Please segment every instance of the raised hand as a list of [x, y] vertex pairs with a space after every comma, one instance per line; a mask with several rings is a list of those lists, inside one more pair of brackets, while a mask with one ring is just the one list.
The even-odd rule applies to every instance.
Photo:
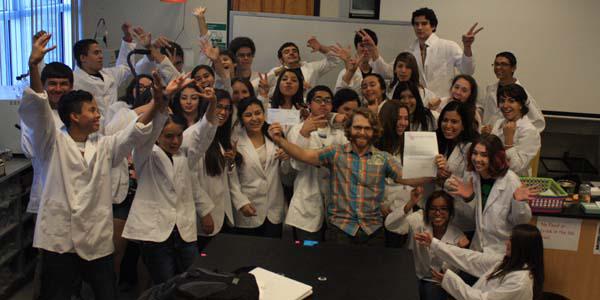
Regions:
[[123, 40], [130, 43], [134, 40], [133, 39], [131, 32], [132, 25], [130, 23], [126, 22], [125, 22], [121, 25], [121, 29], [123, 33]]
[[420, 233], [416, 233], [414, 236], [415, 241], [420, 245], [428, 247], [430, 246], [433, 238], [430, 232], [420, 232]]
[[151, 33], [147, 32], [146, 33], [142, 27], [136, 27], [132, 29], [132, 34], [135, 39], [143, 46], [147, 49], [149, 49], [150, 48], [152, 44]]
[[503, 133], [505, 140], [505, 144], [513, 145], [512, 141], [514, 140], [514, 136], [516, 131], [516, 122], [514, 121], [506, 121], [503, 127]]
[[209, 40], [201, 40], [200, 42], [200, 46], [203, 52], [211, 61], [215, 61], [219, 60], [219, 53], [220, 53], [219, 49], [213, 46], [211, 41]]
[[522, 185], [518, 188], [517, 188], [513, 194], [514, 199], [517, 201], [530, 201], [534, 200], [539, 193], [540, 191], [538, 186], [528, 186], [524, 183], [522, 183]]
[[345, 47], [341, 46], [338, 42], [336, 45], [332, 45], [328, 48], [330, 48], [330, 53], [335, 56], [339, 58], [346, 63], [350, 60], [352, 56], [351, 53], [351, 47], [349, 46]]
[[170, 40], [167, 38], [163, 36], [159, 36], [151, 45], [158, 49], [163, 48], [167, 48], [167, 49], [171, 47]]
[[317, 40], [315, 36], [311, 36], [308, 40], [307, 43], [307, 47], [311, 48], [312, 49], [311, 52], [315, 52], [320, 51], [321, 47], [322, 47], [321, 43]]
[[173, 95], [174, 94], [181, 89], [189, 84], [194, 82], [194, 80], [190, 78], [191, 73], [189, 72], [181, 75], [169, 82], [165, 90], [165, 94], [169, 96]]
[[270, 87], [267, 74], [263, 73], [259, 73], [259, 78], [260, 78], [258, 86], [259, 94], [261, 96], [265, 98], [268, 98], [269, 91]]
[[443, 155], [439, 154], [435, 156], [435, 162], [438, 169], [438, 177], [443, 178], [447, 178], [452, 174], [448, 169], [447, 161], [445, 157]]
[[279, 140], [283, 138], [283, 130], [280, 124], [278, 123], [274, 123], [269, 126], [268, 131], [269, 136], [270, 136], [277, 144]]
[[470, 48], [473, 43], [475, 39], [475, 35], [481, 31], [482, 29], [483, 31], [483, 27], [476, 29], [478, 23], [475, 23], [469, 30], [467, 33], [462, 36], [462, 41], [465, 48]]
[[279, 148], [276, 150], [275, 157], [275, 158], [281, 160], [279, 161], [284, 161], [289, 160], [290, 157], [289, 156], [283, 149]]
[[200, 6], [202, 7], [198, 7], [194, 9], [193, 9], [192, 13], [195, 17], [200, 18], [204, 18], [207, 10], [207, 9], [208, 8]]
[[427, 107], [431, 110], [436, 110], [439, 106], [441, 104], [441, 100], [438, 96], [437, 98], [431, 99], [427, 105]]
[[318, 128], [326, 126], [328, 124], [328, 120], [325, 118], [328, 116], [324, 115], [317, 116], [309, 115], [305, 120], [301, 129], [300, 128], [300, 133], [303, 137], [308, 138], [310, 137], [311, 132], [312, 132], [318, 129]]
[[377, 46], [374, 41], [371, 37], [365, 30], [362, 29], [357, 32], [361, 38], [362, 39], [363, 47], [367, 48], [369, 55], [371, 59], [376, 60], [379, 56], [379, 51]]
[[50, 47], [46, 47], [52, 36], [53, 35], [46, 33], [42, 33], [38, 38], [34, 40], [32, 47], [31, 53], [29, 59], [29, 66], [33, 66], [37, 67], [38, 64], [43, 60], [45, 55], [52, 50], [56, 49], [56, 45]]
[[153, 82], [152, 86], [153, 92], [153, 106], [157, 108], [158, 108], [159, 111], [164, 112], [164, 111], [168, 105], [167, 106], [168, 99], [164, 94], [164, 85], [161, 78], [159, 74], [156, 70], [152, 71]]
[[213, 102], [213, 101], [217, 101], [216, 96], [216, 94], [214, 88], [208, 87], [207, 87], [203, 89], [203, 90], [199, 95], [206, 100]]
[[452, 195], [462, 197], [463, 199], [467, 199], [471, 197], [474, 193], [473, 182], [473, 178], [470, 178], [468, 182], [466, 183], [461, 179], [455, 176], [451, 176], [447, 181], [448, 192]]

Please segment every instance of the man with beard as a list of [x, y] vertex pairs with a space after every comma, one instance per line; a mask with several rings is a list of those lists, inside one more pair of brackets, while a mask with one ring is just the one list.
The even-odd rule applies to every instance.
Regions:
[[385, 178], [389, 177], [401, 184], [417, 185], [431, 179], [402, 179], [401, 163], [389, 153], [378, 150], [372, 144], [378, 139], [382, 131], [376, 115], [366, 108], [358, 108], [353, 113], [351, 118], [345, 125], [345, 134], [350, 142], [342, 145], [333, 145], [320, 150], [313, 150], [303, 149], [283, 138], [282, 127], [276, 123], [270, 126], [269, 133], [275, 143], [284, 150], [294, 159], [317, 167], [321, 166], [329, 168], [330, 174], [330, 182], [331, 200], [327, 205], [328, 226], [325, 235], [327, 241], [342, 244], [352, 244], [384, 247], [383, 219], [380, 206], [384, 196]]

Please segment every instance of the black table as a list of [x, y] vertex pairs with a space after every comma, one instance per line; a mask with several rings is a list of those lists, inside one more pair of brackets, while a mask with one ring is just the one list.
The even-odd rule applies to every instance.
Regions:
[[400, 249], [381, 248], [320, 244], [312, 247], [297, 245], [288, 240], [274, 239], [224, 234], [219, 234], [209, 244], [201, 256], [192, 266], [227, 272], [231, 272], [241, 267], [258, 266], [312, 286], [314, 291], [311, 299], [359, 299], [376, 300], [405, 299], [419, 299], [417, 280], [411, 251]]

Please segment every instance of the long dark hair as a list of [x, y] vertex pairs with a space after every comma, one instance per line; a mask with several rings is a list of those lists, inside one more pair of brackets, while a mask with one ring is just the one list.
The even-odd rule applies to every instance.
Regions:
[[392, 72], [393, 70], [393, 79], [389, 86], [391, 90], [399, 81], [399, 79], [395, 71], [398, 63], [403, 62], [411, 71], [411, 76], [408, 80], [419, 86], [420, 86], [418, 65], [416, 59], [412, 53], [408, 52], [402, 52], [398, 54], [394, 62]]
[[[193, 89], [197, 92], [200, 93], [202, 92], [201, 88], [196, 85], [196, 83], [190, 83], [184, 87], [175, 94], [173, 99], [171, 102], [170, 107], [174, 114], [184, 117], [184, 114], [183, 110], [181, 106], [180, 100], [182, 93], [185, 89]], [[203, 114], [200, 113], [200, 108], [204, 101], [200, 96], [197, 116], [195, 117], [194, 122], [197, 122]]]
[[[472, 125], [474, 121], [473, 118], [465, 104], [455, 101], [451, 101], [445, 106], [440, 115], [438, 122], [436, 133], [438, 144], [439, 153], [450, 155], [456, 145], [463, 143], [469, 143], [479, 136], [479, 134]], [[442, 124], [445, 114], [453, 111], [459, 114], [463, 128], [462, 132], [457, 136], [456, 140], [450, 140], [446, 139], [443, 133]]]
[[[233, 104], [230, 95], [227, 91], [219, 89], [215, 89], [215, 93], [217, 100], [217, 102], [223, 99], [230, 100], [229, 116], [227, 120], [223, 125], [218, 127], [215, 136], [205, 154], [204, 163], [206, 171], [209, 176], [220, 176], [223, 172], [226, 165], [226, 160], [221, 151], [221, 147], [226, 150], [232, 149], [231, 139], [232, 127], [231, 125], [232, 121]], [[199, 115], [203, 116], [208, 108], [210, 102], [204, 101], [199, 109]], [[236, 166], [239, 167], [243, 161], [243, 157], [237, 152], [234, 161]]]
[[420, 124], [423, 131], [430, 130], [429, 125], [434, 123], [434, 117], [430, 110], [426, 108], [423, 104], [418, 87], [417, 85], [410, 81], [404, 82], [399, 82], [393, 93], [393, 99], [400, 99], [400, 96], [403, 91], [408, 90], [412, 93], [416, 101], [415, 109], [412, 115], [411, 114], [410, 122], [416, 124]]
[[[134, 109], [147, 103], [152, 97], [151, 93], [152, 87], [149, 88], [144, 92], [139, 95], [134, 95], [136, 85], [140, 80], [144, 78], [149, 80], [153, 83], [153, 78], [146, 74], [139, 74], [136, 78], [132, 79], [126, 88], [125, 94], [118, 100], [125, 102], [129, 105]], [[147, 92], [150, 94], [148, 98]]]
[[[238, 107], [237, 116], [241, 126], [244, 127], [242, 115], [249, 106], [253, 104], [259, 105], [264, 114], [265, 110], [262, 101], [259, 100], [255, 97], [249, 97], [244, 99], [238, 104]], [[268, 139], [272, 141], [271, 137], [269, 136], [268, 131], [269, 124], [265, 121], [262, 126], [261, 130], [264, 136], [266, 136]]]
[[446, 201], [448, 208], [448, 217], [449, 217], [448, 221], [452, 220], [455, 214], [454, 199], [452, 196], [445, 191], [441, 190], [437, 190], [439, 191], [435, 191], [427, 198], [423, 215], [423, 217], [425, 224], [430, 224], [429, 212], [431, 211], [432, 207], [432, 203], [435, 199], [440, 198], [444, 199]]
[[[473, 116], [474, 121], [475, 120], [476, 108], [478, 93], [478, 86], [476, 81], [471, 75], [463, 74], [459, 74], [454, 77], [451, 84], [451, 88], [460, 79], [462, 79], [468, 82], [469, 82], [471, 92], [465, 103], [467, 106], [470, 112]], [[476, 124], [476, 128], [478, 128], [480, 124]]]
[[501, 264], [486, 278], [489, 280], [496, 278], [502, 278], [506, 275], [514, 271], [524, 270], [528, 270], [533, 278], [533, 299], [542, 299], [544, 276], [544, 257], [543, 240], [540, 232], [535, 226], [528, 224], [520, 224], [513, 227], [511, 239], [510, 256], [505, 256]]
[[398, 136], [396, 129], [396, 125], [398, 121], [399, 109], [406, 109], [407, 113], [409, 113], [409, 107], [397, 100], [388, 100], [383, 105], [379, 113], [379, 120], [383, 128], [383, 133], [375, 145], [379, 149], [394, 155], [399, 154], [403, 157], [404, 141], [404, 136]]
[[298, 109], [305, 106], [304, 101], [303, 95], [304, 87], [304, 78], [300, 68], [294, 69], [284, 69], [278, 77], [277, 81], [273, 95], [271, 99], [271, 107], [275, 108], [279, 108], [284, 102], [284, 97], [280, 90], [280, 84], [285, 73], [291, 73], [295, 74], [298, 80], [299, 86], [297, 91], [292, 97], [292, 105]]

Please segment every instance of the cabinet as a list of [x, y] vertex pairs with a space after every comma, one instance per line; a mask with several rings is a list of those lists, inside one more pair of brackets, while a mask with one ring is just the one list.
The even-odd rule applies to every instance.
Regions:
[[34, 215], [26, 212], [33, 175], [33, 170], [28, 159], [16, 157], [6, 163], [6, 175], [0, 178], [0, 299], [6, 299], [28, 281], [33, 274], [37, 258], [37, 250], [32, 248], [34, 227]]

